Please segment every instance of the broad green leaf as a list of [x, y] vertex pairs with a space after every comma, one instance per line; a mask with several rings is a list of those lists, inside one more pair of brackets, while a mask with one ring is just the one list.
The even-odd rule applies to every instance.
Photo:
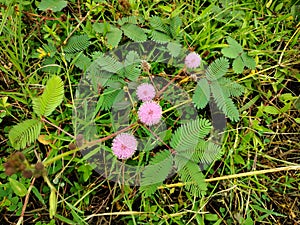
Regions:
[[143, 29], [137, 26], [138, 25], [130, 24], [126, 24], [121, 27], [121, 28], [126, 36], [132, 40], [138, 42], [146, 41], [147, 37]]
[[244, 54], [243, 52], [241, 56], [244, 66], [245, 66], [250, 69], [254, 70], [256, 66], [256, 62], [255, 61], [252, 57], [248, 56], [248, 54], [244, 52]]
[[177, 57], [180, 53], [182, 49], [182, 46], [178, 43], [173, 42], [169, 42], [167, 46], [167, 48], [173, 57]]
[[50, 10], [54, 12], [58, 12], [60, 11], [67, 6], [67, 1], [61, 0], [42, 0], [39, 4], [38, 6], [39, 10], [45, 11]]
[[233, 62], [232, 66], [235, 73], [239, 74], [243, 72], [244, 68], [244, 64], [241, 57], [240, 56], [236, 58]]
[[227, 48], [223, 48], [221, 51], [223, 55], [229, 58], [235, 58], [239, 56], [243, 51], [242, 46], [236, 41], [232, 38], [231, 37], [227, 37], [226, 39], [229, 45]]
[[110, 31], [106, 33], [107, 43], [113, 48], [117, 47], [122, 37], [122, 31], [119, 29], [115, 27], [112, 27]]
[[25, 196], [27, 192], [27, 188], [20, 182], [12, 178], [9, 178], [9, 182], [12, 189], [15, 194], [21, 197]]
[[269, 114], [271, 114], [276, 115], [281, 113], [280, 110], [273, 106], [263, 106], [263, 111]]

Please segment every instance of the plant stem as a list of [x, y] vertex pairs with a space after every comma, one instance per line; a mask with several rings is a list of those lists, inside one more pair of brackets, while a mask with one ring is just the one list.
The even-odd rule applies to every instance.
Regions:
[[41, 120], [46, 123], [47, 123], [56, 128], [60, 131], [66, 134], [74, 139], [75, 138], [74, 135], [71, 134], [65, 131], [61, 128], [59, 127], [47, 120], [43, 117], [42, 116]]
[[75, 153], [86, 148], [97, 144], [110, 139], [121, 133], [122, 133], [138, 125], [138, 123], [134, 123], [125, 128], [114, 133], [108, 136], [98, 139], [94, 141], [88, 142], [81, 146], [77, 148], [60, 154], [44, 162], [44, 166], [48, 166], [54, 162], [62, 158]]
[[29, 196], [34, 185], [35, 179], [37, 178], [33, 178], [27, 191], [27, 192], [23, 205], [22, 209], [21, 214], [18, 220], [17, 225], [21, 225], [23, 222], [23, 220], [26, 208], [29, 200]]
[[[300, 165], [296, 165], [298, 166], [289, 166], [262, 170], [247, 172], [235, 174], [222, 176], [218, 177], [205, 179], [205, 182], [210, 182], [223, 180], [232, 179], [243, 177], [247, 177], [251, 176], [264, 174], [268, 173], [272, 173], [276, 172], [294, 170], [300, 170]], [[157, 188], [160, 189], [177, 187], [181, 187], [186, 185], [188, 183], [182, 183], [182, 182], [180, 183], [164, 185]]]

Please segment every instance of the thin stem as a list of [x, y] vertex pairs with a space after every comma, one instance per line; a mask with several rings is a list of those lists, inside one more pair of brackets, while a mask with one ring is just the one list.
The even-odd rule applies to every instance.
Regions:
[[22, 209], [21, 214], [18, 220], [17, 225], [21, 225], [23, 222], [23, 220], [26, 208], [29, 200], [29, 196], [34, 185], [35, 179], [37, 178], [33, 178], [27, 191], [27, 192], [24, 202]]
[[297, 33], [300, 31], [300, 26], [294, 33], [290, 39], [289, 39], [284, 48], [282, 52], [278, 61], [278, 65], [282, 66], [282, 64], [281, 63], [285, 52], [288, 46]]
[[[247, 172], [236, 174], [229, 175], [212, 178], [205, 179], [205, 182], [210, 182], [224, 180], [251, 176], [264, 174], [268, 173], [272, 173], [276, 172], [294, 170], [300, 170], [300, 165], [296, 165], [298, 166], [289, 166], [262, 170]], [[186, 185], [188, 183], [177, 183], [175, 184], [171, 184], [165, 185], [158, 187], [160, 189], [177, 187], [181, 187]]]
[[84, 149], [84, 148], [92, 146], [102, 142], [110, 139], [114, 137], [119, 134], [131, 129], [132, 128], [138, 125], [138, 123], [134, 123], [127, 127], [112, 134], [108, 136], [101, 138], [97, 140], [86, 143], [83, 145], [77, 148], [60, 154], [44, 162], [44, 165], [47, 166], [48, 166], [54, 162], [62, 158], [75, 153], [79, 151]]
[[47, 118], [42, 117], [41, 120], [46, 123], [47, 123], [56, 128], [62, 132], [66, 134], [74, 139], [75, 137], [75, 136], [65, 131], [61, 128], [47, 120], [45, 119]]

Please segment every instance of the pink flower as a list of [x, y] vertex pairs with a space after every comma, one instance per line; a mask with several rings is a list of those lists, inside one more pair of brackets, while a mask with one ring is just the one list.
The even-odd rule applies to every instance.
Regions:
[[137, 88], [137, 95], [140, 100], [144, 101], [148, 101], [152, 100], [155, 96], [156, 92], [155, 94], [155, 90], [153, 86], [153, 85], [146, 83], [144, 83], [140, 85]]
[[126, 133], [120, 133], [122, 134], [118, 134], [114, 139], [112, 143], [112, 148], [114, 156], [115, 155], [120, 159], [127, 159], [131, 157], [137, 149], [137, 141], [133, 135]]
[[188, 67], [186, 68], [194, 69], [192, 68], [197, 68], [200, 64], [201, 63], [201, 59], [199, 55], [197, 53], [193, 52], [192, 52], [188, 54], [185, 59], [185, 65]]
[[140, 107], [138, 111], [138, 116], [141, 122], [149, 126], [157, 124], [160, 122], [162, 115], [162, 109], [160, 105], [153, 101], [147, 101], [149, 102], [144, 102]]

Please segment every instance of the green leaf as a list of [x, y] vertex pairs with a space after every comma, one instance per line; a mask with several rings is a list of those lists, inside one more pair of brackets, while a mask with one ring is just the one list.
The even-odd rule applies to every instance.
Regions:
[[48, 81], [46, 85], [45, 89], [42, 95], [36, 98], [33, 98], [33, 111], [39, 116], [48, 116], [54, 111], [56, 107], [60, 105], [63, 99], [64, 95], [64, 86], [63, 82], [59, 76], [52, 76]]
[[144, 193], [146, 197], [152, 195], [156, 190], [159, 185], [161, 185], [166, 178], [170, 172], [172, 168], [172, 157], [169, 150], [165, 150], [160, 152], [159, 152], [151, 159], [150, 164], [146, 166], [142, 174], [142, 177], [140, 186], [140, 191], [144, 192]]
[[183, 165], [178, 164], [177, 157], [175, 157], [175, 163], [179, 171], [178, 172], [180, 176], [180, 178], [185, 184], [185, 186], [186, 190], [197, 197], [201, 197], [202, 193], [207, 190], [207, 184], [205, 181], [205, 177], [200, 170], [198, 164], [193, 162], [189, 161]]
[[207, 165], [220, 158], [222, 154], [222, 150], [220, 146], [210, 141], [202, 141], [198, 143], [197, 149], [194, 154], [196, 155], [191, 158], [193, 158], [197, 157], [198, 158], [197, 162], [200, 162]]
[[34, 186], [32, 186], [32, 191], [39, 201], [44, 205], [45, 205], [45, 202], [43, 197], [40, 193], [38, 189]]
[[295, 118], [294, 121], [295, 119], [296, 123], [300, 124], [300, 118]]
[[182, 21], [180, 17], [178, 16], [176, 16], [170, 19], [170, 32], [174, 40], [175, 39], [179, 36], [180, 30], [181, 25], [182, 27]]
[[245, 66], [250, 69], [254, 70], [256, 66], [256, 62], [255, 61], [252, 57], [248, 56], [248, 54], [244, 52], [245, 53], [242, 53], [241, 57], [243, 61], [244, 66]]
[[64, 48], [65, 53], [77, 53], [86, 49], [87, 49], [90, 44], [89, 38], [88, 36], [84, 34], [85, 35], [76, 35], [71, 37]]
[[137, 26], [138, 25], [130, 24], [126, 24], [121, 27], [121, 28], [126, 36], [132, 40], [138, 42], [142, 42], [147, 40], [147, 37], [143, 29]]
[[151, 36], [150, 34], [151, 40], [152, 40], [156, 42], [161, 44], [164, 43], [168, 42], [172, 39], [166, 34], [158, 31], [153, 30], [155, 31], [151, 31]]
[[127, 23], [133, 24], [137, 24], [138, 23], [137, 21], [137, 17], [135, 16], [129, 16], [127, 17], [123, 17], [119, 19], [118, 19], [117, 23], [118, 21], [118, 25], [122, 26]]
[[49, 216], [51, 220], [56, 214], [57, 206], [57, 199], [56, 190], [53, 188], [51, 188], [51, 190], [49, 200]]
[[208, 104], [210, 97], [210, 89], [208, 81], [205, 79], [200, 79], [197, 84], [195, 91], [192, 98], [193, 102], [195, 105], [197, 109], [203, 109]]
[[9, 178], [9, 182], [12, 189], [15, 194], [21, 197], [25, 196], [27, 192], [27, 188], [24, 185], [24, 184], [12, 178]]
[[255, 104], [255, 103], [260, 97], [260, 95], [257, 95], [249, 101], [239, 109], [239, 112], [242, 112], [248, 109]]
[[281, 113], [280, 110], [273, 106], [261, 106], [263, 107], [263, 111], [269, 114], [271, 114], [276, 115]]
[[229, 45], [229, 47], [225, 48], [224, 47], [221, 51], [223, 55], [229, 58], [235, 58], [240, 55], [243, 51], [242, 46], [236, 41], [232, 38], [231, 37], [227, 37], [226, 39]]
[[110, 25], [108, 23], [104, 22], [105, 23], [94, 23], [93, 26], [94, 31], [98, 33], [105, 34], [106, 34], [107, 31], [108, 33]]
[[38, 120], [34, 119], [29, 119], [31, 120], [26, 120], [14, 126], [10, 131], [8, 136], [11, 143], [14, 148], [18, 150], [25, 147], [35, 141], [38, 137], [40, 133], [42, 123]]
[[106, 33], [107, 43], [113, 48], [117, 47], [122, 37], [122, 31], [119, 29], [115, 27], [112, 27], [110, 31]]
[[168, 51], [170, 52], [173, 57], [177, 57], [180, 53], [182, 49], [182, 45], [178, 43], [174, 42], [169, 42], [167, 46]]
[[209, 65], [206, 71], [206, 75], [208, 79], [209, 80], [211, 81], [216, 80], [224, 76], [227, 72], [229, 67], [229, 63], [227, 59], [223, 57], [217, 59]]
[[217, 221], [219, 218], [220, 217], [216, 214], [207, 213], [209, 214], [205, 214], [205, 220], [210, 221]]
[[198, 118], [200, 119], [193, 120], [177, 128], [171, 139], [170, 144], [171, 147], [178, 152], [183, 151], [187, 149], [195, 149], [199, 141], [207, 135], [211, 129], [211, 124], [209, 120]]
[[239, 119], [239, 112], [238, 110], [231, 99], [224, 93], [218, 82], [212, 82], [211, 85], [211, 89], [213, 97], [216, 103], [218, 108], [228, 117], [233, 121], [238, 121]]
[[236, 58], [233, 62], [232, 66], [235, 73], [240, 74], [243, 72], [244, 68], [244, 64], [242, 59], [240, 56]]
[[67, 6], [67, 1], [61, 0], [42, 0], [39, 4], [38, 6], [39, 10], [45, 11], [50, 10], [54, 12], [58, 12], [60, 11]]
[[78, 223], [71, 220], [65, 217], [58, 214], [56, 214], [53, 216], [66, 224], [74, 225], [78, 225]]
[[169, 35], [170, 33], [170, 31], [168, 27], [159, 16], [152, 16], [149, 20], [150, 26], [155, 29], [155, 30], [160, 31], [164, 33]]

